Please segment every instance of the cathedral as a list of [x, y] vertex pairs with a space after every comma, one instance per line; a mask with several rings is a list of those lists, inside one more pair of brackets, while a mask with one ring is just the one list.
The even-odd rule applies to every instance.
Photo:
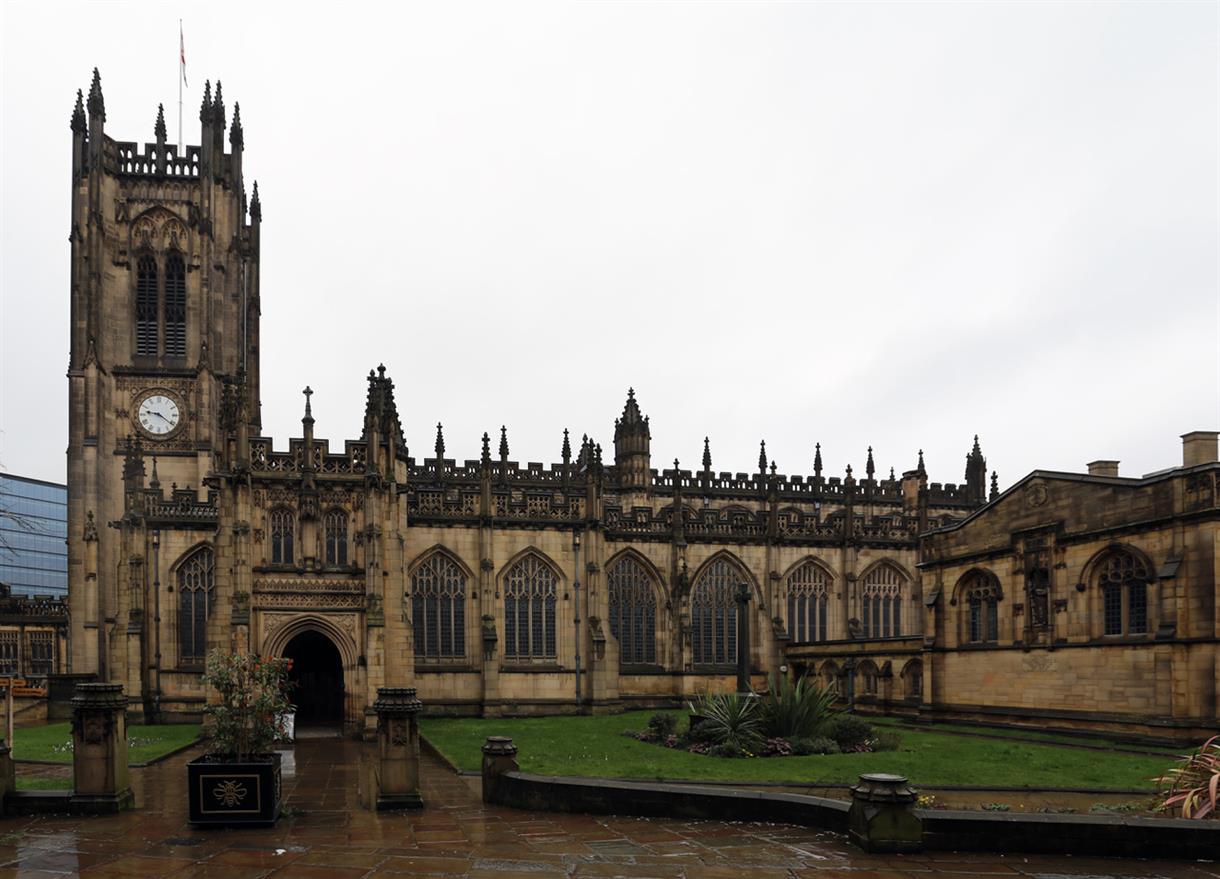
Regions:
[[414, 686], [430, 713], [481, 716], [614, 711], [678, 703], [698, 691], [736, 687], [739, 666], [756, 688], [771, 674], [819, 674], [858, 710], [915, 717], [1100, 729], [1181, 740], [1216, 726], [1220, 662], [1220, 518], [1216, 432], [1186, 434], [1183, 465], [1139, 478], [1119, 477], [1117, 462], [1094, 461], [1087, 474], [1035, 471], [1001, 494], [975, 437], [961, 484], [930, 482], [920, 453], [910, 471], [878, 475], [870, 451], [862, 474], [824, 475], [817, 451], [809, 475], [779, 474], [763, 448], [751, 473], [716, 471], [706, 442], [700, 469], [653, 467], [650, 421], [631, 390], [613, 424], [613, 448], [563, 435], [559, 461], [546, 465], [512, 459], [507, 428], [483, 437], [478, 459], [448, 459], [440, 424], [430, 454], [412, 455], [403, 434], [393, 380], [381, 366], [370, 370], [360, 435], [339, 444], [317, 437], [305, 388], [301, 435], [278, 446], [260, 432], [260, 201], [256, 183], [246, 199], [240, 107], [227, 113], [220, 82], [204, 91], [198, 147], [169, 145], [162, 113], [144, 145], [109, 137], [99, 75], [72, 113], [71, 320], [68, 468], [69, 670], [124, 684], [133, 718], [198, 719], [209, 695], [201, 679], [209, 649], [292, 658], [298, 719], [367, 730], [378, 686]]

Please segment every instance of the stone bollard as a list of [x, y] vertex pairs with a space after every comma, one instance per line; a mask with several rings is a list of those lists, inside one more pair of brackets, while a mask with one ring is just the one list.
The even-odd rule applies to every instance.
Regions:
[[420, 791], [419, 756], [420, 748], [417, 716], [423, 708], [414, 688], [378, 688], [378, 697], [372, 706], [377, 716], [378, 780], [375, 807], [378, 811], [407, 808], [420, 808], [424, 805]]
[[482, 750], [483, 755], [482, 766], [482, 798], [485, 803], [495, 803], [495, 789], [500, 776], [519, 769], [516, 759], [518, 750], [510, 737], [490, 736], [486, 740]]
[[849, 835], [853, 842], [870, 853], [914, 853], [922, 850], [922, 820], [915, 812], [917, 791], [909, 786], [907, 778], [896, 775], [878, 773], [860, 775], [857, 784], [851, 788], [852, 801], [849, 813]]
[[76, 694], [72, 699], [73, 765], [74, 782], [71, 800], [73, 807], [85, 812], [108, 813], [132, 808], [134, 800], [129, 777], [126, 717], [127, 701], [122, 684], [102, 683], [82, 683], [77, 685]]

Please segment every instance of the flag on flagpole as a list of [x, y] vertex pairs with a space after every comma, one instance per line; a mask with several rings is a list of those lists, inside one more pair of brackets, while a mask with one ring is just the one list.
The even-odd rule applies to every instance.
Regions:
[[189, 87], [186, 76], [184, 41], [181, 22], [180, 20], [180, 69], [182, 82]]

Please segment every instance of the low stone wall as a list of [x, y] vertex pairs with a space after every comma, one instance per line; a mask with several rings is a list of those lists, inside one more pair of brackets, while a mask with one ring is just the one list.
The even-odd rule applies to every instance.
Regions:
[[848, 833], [851, 840], [869, 851], [908, 851], [933, 850], [1214, 860], [1220, 853], [1220, 821], [1108, 816], [1018, 814], [914, 809], [915, 791], [899, 776], [864, 775], [853, 789], [852, 803], [812, 796], [692, 785], [617, 781], [597, 778], [543, 776], [520, 772], [516, 760], [517, 749], [510, 739], [492, 736], [483, 747], [483, 801], [524, 810], [786, 823]]

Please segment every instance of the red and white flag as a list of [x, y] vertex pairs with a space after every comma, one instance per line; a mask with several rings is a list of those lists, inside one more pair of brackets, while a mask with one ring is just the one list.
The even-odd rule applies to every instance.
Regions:
[[189, 86], [186, 77], [186, 68], [184, 42], [181, 21], [180, 22], [180, 71], [183, 84]]

